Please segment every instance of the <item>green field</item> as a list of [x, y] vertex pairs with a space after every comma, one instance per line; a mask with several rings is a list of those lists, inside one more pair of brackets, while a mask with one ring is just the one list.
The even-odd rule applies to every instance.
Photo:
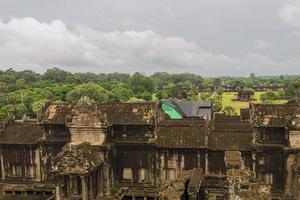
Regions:
[[[236, 92], [224, 92], [222, 96], [223, 98], [223, 108], [226, 106], [231, 106], [236, 109], [237, 113], [239, 113], [239, 110], [242, 108], [249, 108], [249, 103], [247, 102], [243, 102], [235, 101], [236, 98], [237, 100]], [[260, 99], [260, 95], [264, 93], [265, 92], [255, 92], [253, 99], [255, 99], [250, 102], [255, 103], [262, 103], [262, 101]], [[266, 103], [271, 104], [282, 104], [287, 102], [287, 100], [273, 100]]]
[[[223, 108], [227, 106], [230, 106], [234, 108], [238, 114], [240, 113], [240, 109], [247, 108], [249, 108], [249, 102], [244, 102], [236, 101], [237, 97], [237, 92], [224, 92], [222, 96], [223, 97], [222, 106]], [[255, 92], [253, 98], [252, 96], [253, 100], [250, 102], [258, 104], [263, 103], [260, 99], [261, 94], [265, 93], [263, 92]], [[287, 100], [270, 100], [264, 103], [271, 104], [282, 104], [287, 102]], [[145, 100], [133, 97], [129, 100], [129, 102], [144, 101], [146, 101]], [[155, 92], [152, 96], [152, 100], [154, 101], [158, 99], [157, 98]]]

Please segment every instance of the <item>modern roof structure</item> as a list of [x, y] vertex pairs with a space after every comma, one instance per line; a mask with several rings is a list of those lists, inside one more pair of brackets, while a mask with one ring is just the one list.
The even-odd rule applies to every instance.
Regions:
[[211, 119], [211, 107], [212, 109], [211, 101], [206, 101], [202, 102], [198, 101], [190, 101], [186, 100], [172, 99], [170, 102], [182, 113], [184, 117], [200, 117], [208, 119]]
[[188, 117], [198, 117], [206, 119], [211, 119], [211, 116], [212, 106], [210, 101], [201, 102], [199, 101], [191, 101], [187, 100], [171, 99], [173, 100], [166, 101], [162, 103], [162, 110], [172, 119], [180, 119]]
[[163, 104], [162, 102], [162, 107], [161, 107], [164, 112], [172, 119], [181, 119], [183, 118], [181, 113], [177, 110], [176, 106], [175, 106], [168, 102], [164, 102]]

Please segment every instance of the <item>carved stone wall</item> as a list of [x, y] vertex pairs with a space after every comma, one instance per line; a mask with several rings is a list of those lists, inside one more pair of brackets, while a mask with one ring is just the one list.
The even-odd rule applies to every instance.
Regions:
[[100, 145], [104, 143], [106, 134], [105, 116], [100, 114], [102, 113], [98, 109], [96, 104], [92, 103], [88, 98], [83, 98], [76, 104], [72, 110], [72, 114], [68, 117], [67, 124], [69, 128], [71, 135], [71, 144], [79, 144], [83, 142], [88, 142], [92, 145]]
[[293, 148], [300, 148], [300, 131], [290, 131], [289, 138], [290, 147]]

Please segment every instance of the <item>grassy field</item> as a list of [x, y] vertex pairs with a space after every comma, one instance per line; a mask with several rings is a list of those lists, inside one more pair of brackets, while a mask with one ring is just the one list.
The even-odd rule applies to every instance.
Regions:
[[[235, 101], [236, 98], [237, 100], [236, 92], [226, 92], [222, 94], [223, 98], [223, 108], [226, 106], [231, 106], [235, 108], [238, 113], [241, 108], [249, 108], [249, 103], [247, 102], [243, 102]], [[263, 92], [255, 92], [252, 103], [262, 103], [262, 101], [260, 99], [261, 94], [265, 93]], [[275, 104], [282, 104], [288, 102], [285, 100], [272, 100], [274, 101], [269, 101], [266, 103]]]
[[[237, 93], [235, 92], [224, 92], [222, 96], [223, 97], [223, 101], [222, 103], [223, 108], [227, 106], [230, 106], [234, 108], [238, 114], [240, 113], [240, 109], [247, 108], [249, 108], [249, 102], [242, 102], [236, 101], [237, 97]], [[263, 103], [260, 99], [261, 94], [265, 93], [263, 92], [255, 92], [255, 93], [251, 102], [252, 103], [257, 103], [255, 104]], [[282, 104], [287, 102], [287, 100], [271, 100], [273, 101], [268, 101], [264, 103], [273, 104]], [[127, 102], [146, 101], [144, 100], [133, 97]], [[155, 92], [152, 96], [152, 100], [154, 101], [158, 99], [157, 98]]]
[[234, 101], [234, 99], [238, 98], [236, 97], [236, 93], [234, 92], [226, 92], [222, 94], [223, 98], [223, 108], [227, 106], [230, 106], [236, 109], [236, 110], [239, 114], [239, 110], [242, 108], [247, 108], [249, 107], [249, 103], [248, 102], [244, 102]]

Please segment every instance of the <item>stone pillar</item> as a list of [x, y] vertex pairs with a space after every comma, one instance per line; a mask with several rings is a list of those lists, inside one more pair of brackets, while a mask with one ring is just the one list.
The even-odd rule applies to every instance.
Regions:
[[174, 180], [176, 180], [178, 176], [178, 175], [180, 172], [180, 167], [179, 158], [180, 156], [178, 152], [177, 152], [173, 154], [174, 156], [173, 157], [173, 161], [175, 164], [175, 175]]
[[62, 200], [61, 195], [61, 181], [59, 176], [57, 176], [57, 180], [56, 189], [55, 188], [56, 192], [56, 200]]
[[5, 178], [5, 173], [4, 164], [3, 157], [2, 148], [0, 148], [0, 155], [1, 169], [1, 175], [3, 177], [1, 177], [3, 181]]
[[69, 180], [70, 194], [69, 194], [71, 198], [74, 194], [74, 175], [70, 174], [69, 176]]
[[103, 197], [103, 167], [102, 167], [98, 169], [98, 175], [99, 185], [98, 192], [99, 190], [98, 195], [99, 197]]
[[256, 153], [254, 152], [252, 152], [252, 169], [253, 167], [252, 171], [254, 172], [254, 176], [256, 177]]
[[104, 185], [105, 189], [104, 192], [105, 195], [109, 195], [110, 193], [110, 177], [109, 170], [110, 172], [109, 168], [109, 165], [108, 164], [104, 164], [103, 167], [103, 173]]
[[159, 167], [160, 173], [160, 178], [158, 173], [157, 175], [159, 176], [157, 176], [159, 181], [159, 185], [160, 184], [164, 183], [166, 178], [165, 177], [165, 173], [164, 169], [165, 165], [164, 167], [165, 163], [164, 152], [164, 150], [159, 157], [160, 161], [160, 165]]
[[91, 199], [94, 199], [94, 187], [95, 187], [93, 179], [94, 179], [94, 173], [91, 173], [89, 176], [89, 192]]
[[79, 190], [78, 186], [79, 182], [78, 184], [78, 177], [79, 176], [75, 175], [73, 177], [73, 186], [72, 184], [73, 189], [73, 193], [74, 195], [78, 195], [78, 188]]
[[209, 172], [209, 170], [208, 163], [209, 165], [208, 160], [208, 153], [206, 150], [205, 155], [205, 170], [204, 168], [205, 172], [203, 173], [208, 174]]
[[63, 179], [65, 179], [66, 189], [66, 197], [67, 199], [71, 199], [72, 195], [71, 194], [71, 185], [70, 181], [71, 183], [70, 179], [70, 175], [65, 175], [67, 176]]
[[37, 150], [29, 150], [34, 152], [31, 153], [34, 153], [35, 157], [36, 173], [36, 180], [38, 181], [42, 181], [42, 177], [41, 166], [41, 161], [39, 148], [35, 149]]
[[148, 164], [148, 173], [146, 174], [147, 178], [146, 178], [148, 182], [152, 184], [152, 175], [151, 177], [152, 171], [152, 161], [151, 156], [152, 156], [151, 152], [147, 150], [147, 154]]
[[82, 200], [88, 200], [88, 188], [86, 180], [86, 177], [82, 175], [81, 177], [80, 175], [81, 180], [82, 190], [82, 195], [81, 193], [82, 197]]
[[292, 167], [295, 161], [295, 154], [284, 153], [285, 157], [284, 158], [285, 162], [285, 166], [284, 168], [287, 173], [285, 177], [285, 197], [287, 198], [291, 198], [292, 194], [292, 188], [293, 182], [292, 184], [293, 176], [293, 172]]

